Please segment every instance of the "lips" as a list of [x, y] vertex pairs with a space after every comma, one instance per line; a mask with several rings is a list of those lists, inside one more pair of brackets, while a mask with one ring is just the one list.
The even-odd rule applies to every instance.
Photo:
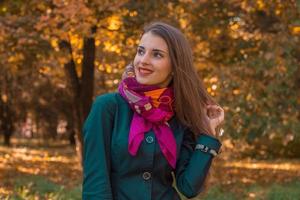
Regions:
[[142, 67], [138, 67], [138, 71], [140, 75], [144, 76], [149, 75], [152, 73], [153, 73], [153, 71], [147, 68]]

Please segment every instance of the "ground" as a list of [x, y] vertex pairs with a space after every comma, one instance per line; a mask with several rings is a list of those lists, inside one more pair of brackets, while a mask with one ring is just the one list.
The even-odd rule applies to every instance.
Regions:
[[[80, 199], [81, 191], [81, 167], [76, 156], [75, 150], [65, 142], [49, 142], [50, 146], [37, 140], [20, 140], [14, 140], [11, 148], [0, 146], [0, 199], [54, 199]], [[300, 159], [287, 159], [257, 160], [250, 158], [240, 157], [234, 152], [228, 148], [224, 149], [221, 155], [214, 159], [213, 166], [210, 172], [210, 178], [207, 184], [209, 188], [198, 197], [193, 199], [230, 199], [285, 199], [300, 199]]]

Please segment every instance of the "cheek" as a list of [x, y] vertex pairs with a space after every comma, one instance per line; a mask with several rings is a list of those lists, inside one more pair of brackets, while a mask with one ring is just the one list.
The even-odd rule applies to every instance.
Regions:
[[138, 61], [138, 55], [135, 55], [133, 62], [133, 64], [135, 67]]
[[165, 76], [171, 73], [172, 70], [170, 62], [167, 60], [165, 61], [164, 61], [158, 64], [160, 65], [157, 66], [160, 66], [159, 73], [161, 73], [161, 75]]
[[133, 62], [133, 63], [135, 74], [137, 73], [136, 68], [136, 67], [138, 63], [138, 59], [139, 61], [138, 56], [139, 55], [135, 55]]

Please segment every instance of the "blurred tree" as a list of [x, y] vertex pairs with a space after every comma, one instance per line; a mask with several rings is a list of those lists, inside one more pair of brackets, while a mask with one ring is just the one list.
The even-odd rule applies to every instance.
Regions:
[[299, 10], [295, 1], [268, 1], [258, 0], [252, 1], [244, 0], [239, 1], [235, 0], [229, 1], [214, 0], [210, 1], [203, 0], [199, 2], [188, 2], [184, 3], [185, 12], [189, 14], [189, 23], [192, 28], [192, 37], [195, 42], [195, 55], [197, 64], [204, 74], [204, 79], [209, 86], [208, 91], [219, 99], [220, 103], [225, 107], [227, 123], [225, 129], [233, 138], [244, 139], [251, 144], [257, 143], [257, 148], [265, 148], [266, 139], [276, 144], [277, 137], [280, 141], [275, 148], [271, 145], [266, 148], [270, 152], [274, 150], [286, 154], [291, 150], [283, 147], [290, 143], [297, 142], [300, 136], [299, 109], [299, 91], [297, 81], [299, 77], [296, 72], [299, 68], [299, 61], [297, 52], [299, 52]]
[[96, 51], [95, 36], [98, 28], [102, 28], [109, 29], [101, 24], [101, 20], [105, 20], [109, 16], [122, 5], [123, 1], [93, 1], [89, 2], [85, 1], [70, 1], [66, 2], [57, 0], [46, 9], [46, 13], [40, 17], [40, 21], [36, 26], [37, 29], [43, 31], [44, 35], [50, 37], [54, 48], [58, 48], [64, 50], [63, 55], [64, 59], [62, 61], [69, 84], [72, 98], [73, 117], [76, 126], [73, 132], [76, 133], [78, 155], [81, 159], [82, 145], [83, 145], [81, 133], [83, 123], [87, 116], [91, 106], [94, 93], [94, 87], [95, 55]]
[[[263, 0], [215, 0], [143, 1], [64, 0], [44, 1], [33, 0], [26, 3], [20, 0], [0, 2], [0, 60], [1, 72], [8, 74], [11, 91], [11, 95], [8, 99], [14, 114], [14, 122], [23, 121], [28, 113], [33, 113], [36, 123], [48, 127], [49, 133], [57, 125], [57, 117], [64, 117], [69, 123], [69, 132], [77, 135], [77, 145], [80, 149], [82, 143], [80, 131], [84, 120], [88, 114], [94, 93], [99, 94], [115, 90], [119, 82], [124, 66], [133, 60], [140, 35], [145, 24], [157, 20], [168, 22], [180, 28], [187, 36], [193, 48], [195, 64], [210, 93], [224, 107], [226, 114], [225, 130], [231, 138], [244, 140], [250, 144], [282, 154], [297, 155], [300, 149], [295, 147], [300, 136], [300, 98], [299, 39], [300, 31], [299, 2], [291, 0], [286, 1], [280, 0], [269, 1]], [[1, 95], [5, 94], [4, 89], [4, 75], [0, 80]], [[277, 147], [261, 145], [270, 141]], [[55, 137], [55, 132], [46, 135]]]
[[[10, 115], [13, 114], [13, 116], [6, 116], [14, 125], [28, 111], [24, 108], [19, 107], [25, 104], [28, 99], [24, 95], [31, 90], [32, 86], [31, 83], [36, 77], [38, 70], [35, 65], [37, 60], [44, 54], [46, 53], [47, 43], [39, 37], [39, 33], [31, 31], [33, 25], [36, 21], [35, 16], [31, 13], [26, 13], [26, 7], [22, 7], [22, 1], [14, 1], [9, 4], [5, 1], [1, 1], [0, 20], [0, 52], [1, 60], [0, 58], [1, 74], [0, 81], [2, 98], [5, 97], [5, 104], [6, 115]], [[5, 134], [11, 136], [13, 132], [13, 128], [7, 128], [8, 132]], [[7, 127], [15, 127], [11, 125], [4, 125]], [[5, 141], [9, 144], [9, 139]], [[19, 111], [26, 111], [26, 112], [21, 112]]]

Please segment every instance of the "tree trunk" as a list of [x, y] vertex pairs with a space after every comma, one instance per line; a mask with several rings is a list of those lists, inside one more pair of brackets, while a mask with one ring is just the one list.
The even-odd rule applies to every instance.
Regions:
[[3, 106], [3, 110], [2, 117], [1, 122], [2, 120], [2, 129], [4, 136], [4, 145], [9, 146], [10, 146], [10, 139], [13, 133], [13, 126], [12, 113], [10, 109], [8, 104], [6, 103], [4, 103]]
[[[76, 134], [74, 122], [74, 116], [72, 115], [70, 116], [68, 116], [67, 121], [67, 131], [68, 135], [69, 143], [71, 146], [75, 146], [76, 144]], [[71, 106], [70, 110], [74, 110], [75, 109]]]
[[11, 135], [7, 134], [4, 134], [4, 145], [6, 146], [10, 146], [11, 143], [10, 142]]
[[75, 64], [73, 59], [71, 57], [71, 60], [66, 64], [65, 65], [65, 71], [68, 77], [72, 92], [72, 104], [73, 110], [72, 117], [74, 121], [75, 126], [74, 127], [75, 135], [76, 135], [75, 139], [76, 143], [76, 151], [80, 162], [82, 162], [82, 155], [83, 143], [81, 131], [82, 127], [82, 123], [83, 123], [81, 110], [80, 95], [80, 89], [81, 89], [78, 76], [75, 68]]
[[92, 102], [93, 98], [94, 84], [94, 71], [95, 51], [95, 39], [91, 37], [89, 38], [85, 38], [84, 41], [83, 56], [82, 77], [81, 84], [82, 90], [80, 91], [81, 93], [82, 113], [83, 121], [88, 116]]
[[13, 133], [13, 128], [14, 130], [13, 123], [13, 119], [12, 102], [11, 93], [8, 93], [11, 91], [9, 87], [9, 83], [11, 82], [11, 78], [8, 74], [4, 74], [4, 80], [5, 80], [2, 88], [0, 88], [0, 90], [4, 90], [2, 95], [2, 91], [1, 91], [0, 102], [0, 120], [1, 124], [0, 131], [2, 130], [4, 137], [4, 145], [9, 146], [10, 146], [10, 139]]
[[96, 27], [92, 27], [92, 36], [90, 37], [84, 38], [83, 59], [82, 71], [82, 75], [81, 80], [78, 76], [76, 69], [75, 63], [72, 57], [72, 47], [68, 41], [63, 41], [59, 44], [61, 48], [66, 48], [71, 56], [69, 62], [65, 64], [65, 72], [68, 78], [70, 87], [73, 95], [72, 94], [73, 100], [72, 99], [73, 109], [73, 117], [75, 124], [75, 128], [76, 150], [80, 161], [82, 164], [83, 142], [82, 133], [81, 133], [84, 121], [88, 115], [92, 102], [93, 98], [94, 82], [94, 72], [95, 50], [95, 40], [93, 35], [96, 31]]

